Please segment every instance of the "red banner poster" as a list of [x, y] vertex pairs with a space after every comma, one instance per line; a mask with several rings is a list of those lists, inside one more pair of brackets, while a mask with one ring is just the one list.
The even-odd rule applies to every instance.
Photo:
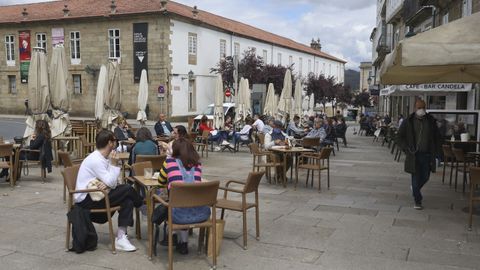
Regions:
[[19, 45], [20, 57], [20, 61], [30, 61], [31, 59], [31, 49], [30, 36], [30, 32], [29, 30], [25, 30], [23, 31], [19, 31]]

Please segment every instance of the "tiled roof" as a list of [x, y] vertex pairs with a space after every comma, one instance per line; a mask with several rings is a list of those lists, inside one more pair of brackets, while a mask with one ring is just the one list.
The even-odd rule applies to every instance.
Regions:
[[[110, 8], [112, 1], [108, 0], [64, 0], [58, 1], [4, 6], [0, 6], [0, 24], [5, 23], [12, 23], [58, 20], [67, 20], [92, 17], [104, 17], [133, 14], [148, 13], [160, 13], [161, 5], [159, 0], [116, 0], [116, 13], [112, 15]], [[311, 54], [339, 62], [346, 63], [345, 61], [320, 51], [315, 50], [306, 45], [296, 42], [292, 40], [254, 27], [246, 24], [223, 17], [201, 10], [194, 19], [191, 7], [178, 3], [172, 1], [168, 1], [167, 8], [168, 12], [197, 21], [238, 35], [248, 37], [295, 50]], [[64, 17], [64, 5], [68, 5], [70, 13], [68, 17]], [[22, 14], [25, 8], [28, 15], [24, 18]]]

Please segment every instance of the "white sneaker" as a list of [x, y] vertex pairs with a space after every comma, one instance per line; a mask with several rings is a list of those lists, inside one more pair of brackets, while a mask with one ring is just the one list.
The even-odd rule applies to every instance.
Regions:
[[218, 146], [217, 145], [214, 149], [214, 151], [218, 152], [219, 151], [222, 149]]
[[136, 247], [132, 245], [128, 239], [127, 235], [125, 235], [120, 238], [116, 238], [115, 241], [115, 248], [118, 250], [129, 252], [135, 251], [136, 249]]
[[235, 146], [233, 144], [229, 144], [229, 146], [230, 148], [235, 149]]

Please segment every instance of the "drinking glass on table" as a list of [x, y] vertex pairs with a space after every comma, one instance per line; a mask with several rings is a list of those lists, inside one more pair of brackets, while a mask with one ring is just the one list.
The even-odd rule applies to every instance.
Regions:
[[152, 168], [144, 168], [144, 178], [147, 179], [152, 179], [153, 175], [153, 171]]

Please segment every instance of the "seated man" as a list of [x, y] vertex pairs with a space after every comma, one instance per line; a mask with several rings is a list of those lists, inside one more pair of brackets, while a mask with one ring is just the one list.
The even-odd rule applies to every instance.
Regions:
[[[76, 190], [86, 189], [90, 181], [97, 179], [101, 181], [97, 188], [104, 190], [111, 189], [108, 194], [111, 206], [121, 206], [121, 210], [119, 210], [117, 236], [115, 240], [115, 245], [116, 249], [124, 251], [135, 251], [136, 247], [131, 244], [127, 237], [127, 226], [133, 226], [133, 211], [134, 207], [139, 207], [143, 204], [143, 200], [133, 188], [129, 185], [116, 185], [121, 171], [115, 151], [117, 140], [112, 132], [107, 130], [101, 130], [96, 137], [96, 151], [88, 155], [82, 163], [78, 173], [76, 185]], [[100, 208], [105, 208], [105, 198], [95, 202], [88, 193], [75, 193], [74, 198], [77, 205], [85, 209]]]
[[250, 133], [251, 128], [252, 130], [252, 121], [254, 121], [250, 118], [247, 118], [245, 122], [245, 124], [241, 131], [233, 133], [233, 139], [232, 144], [234, 145], [230, 145], [231, 148], [235, 148], [237, 142], [241, 140], [244, 141], [245, 141], [249, 140], [248, 136]]
[[122, 119], [119, 120], [118, 125], [114, 130], [114, 134], [116, 138], [120, 141], [124, 141], [135, 138], [133, 133], [130, 129], [126, 120], [122, 118]]
[[287, 134], [296, 138], [300, 138], [304, 136], [305, 136], [305, 131], [303, 128], [299, 127], [300, 121], [300, 117], [297, 115], [296, 114], [293, 118], [292, 122], [291, 120], [290, 122], [287, 129]]
[[173, 129], [170, 123], [171, 122], [166, 121], [166, 117], [165, 114], [161, 113], [160, 112], [158, 121], [155, 125], [154, 128], [157, 136], [164, 136], [169, 137], [172, 135]]
[[322, 119], [318, 118], [317, 117], [314, 121], [314, 126], [312, 130], [304, 137], [307, 138], [319, 138], [321, 142], [322, 141], [326, 138], [327, 135], [325, 130], [323, 126], [322, 127], [323, 123]]
[[265, 124], [262, 132], [265, 134], [270, 133], [273, 129], [274, 122], [274, 118], [272, 117], [268, 117], [266, 121], [266, 124]]
[[265, 125], [263, 121], [261, 120], [259, 115], [257, 114], [255, 114], [254, 117], [254, 121], [252, 125], [253, 128], [257, 131], [261, 133], [263, 133]]
[[269, 149], [273, 147], [274, 146], [284, 146], [285, 144], [285, 138], [287, 138], [287, 134], [285, 134], [282, 130], [283, 124], [280, 120], [276, 120], [274, 121], [273, 122], [273, 127], [272, 131], [271, 131], [265, 135], [265, 141], [264, 145], [265, 149]]

